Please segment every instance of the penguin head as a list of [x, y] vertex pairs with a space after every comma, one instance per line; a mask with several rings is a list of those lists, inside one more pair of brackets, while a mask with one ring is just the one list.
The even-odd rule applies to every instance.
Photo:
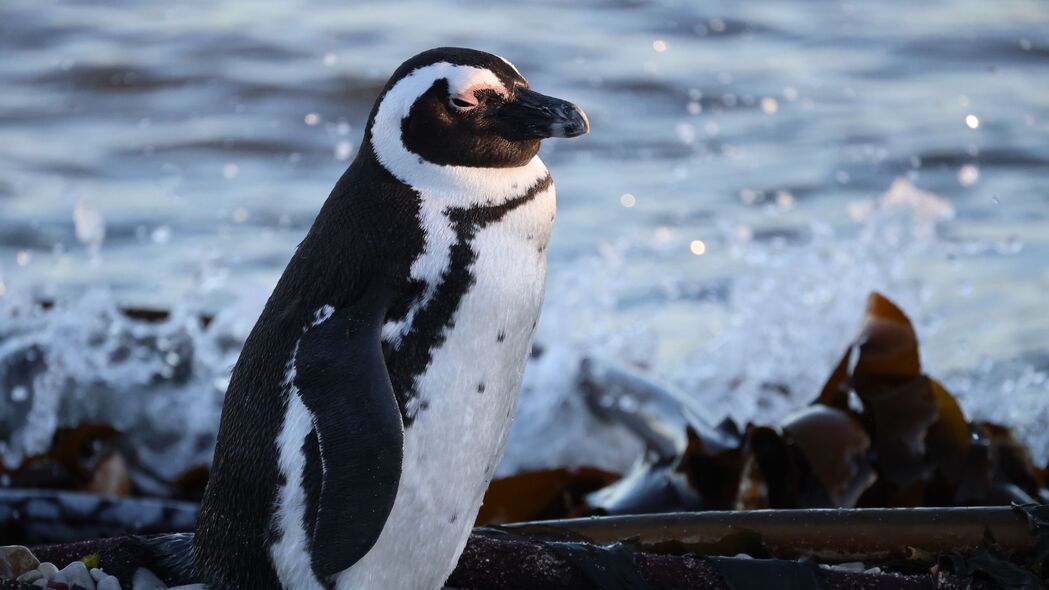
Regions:
[[477, 168], [512, 168], [526, 165], [537, 155], [541, 139], [552, 137], [575, 137], [589, 132], [589, 124], [584, 112], [572, 103], [533, 91], [518, 70], [507, 60], [485, 52], [460, 48], [437, 48], [415, 55], [396, 70], [377, 100], [367, 126], [366, 139], [384, 164], [398, 164], [391, 159], [415, 158], [417, 164]]

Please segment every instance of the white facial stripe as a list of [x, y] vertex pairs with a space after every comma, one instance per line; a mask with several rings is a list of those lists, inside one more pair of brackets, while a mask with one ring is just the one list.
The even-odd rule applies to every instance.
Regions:
[[501, 56], [495, 56], [497, 57], [505, 63], [511, 68], [513, 69], [515, 73], [516, 73], [523, 78], [523, 76], [520, 72], [515, 65], [505, 58]]
[[446, 206], [470, 206], [480, 204], [497, 204], [521, 194], [545, 176], [548, 172], [537, 156], [527, 164], [516, 168], [489, 168], [458, 166], [443, 166], [429, 162], [405, 148], [402, 138], [401, 120], [407, 117], [415, 101], [439, 79], [448, 79], [450, 92], [454, 94], [475, 87], [507, 90], [499, 79], [491, 70], [442, 62], [417, 69], [399, 81], [387, 92], [379, 106], [371, 131], [372, 146], [380, 163], [400, 181], [422, 193], [425, 198], [441, 202]]

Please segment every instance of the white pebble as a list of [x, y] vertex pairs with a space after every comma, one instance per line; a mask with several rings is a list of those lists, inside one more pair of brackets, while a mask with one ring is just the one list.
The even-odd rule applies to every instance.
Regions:
[[48, 582], [45, 578], [41, 578], [31, 583], [34, 587], [35, 586], [43, 588], [46, 587], [46, 586]]
[[40, 571], [44, 578], [48, 580], [52, 579], [59, 571], [57, 567], [52, 563], [48, 562], [44, 562], [39, 565], [37, 569]]
[[95, 590], [122, 590], [122, 589], [117, 578], [110, 575], [105, 575], [98, 583]]
[[97, 582], [101, 581], [103, 578], [107, 577], [107, 574], [99, 568], [91, 568], [90, 573], [91, 577]]
[[132, 590], [166, 590], [169, 588], [152, 572], [145, 568], [138, 568], [135, 572], [132, 582]]
[[60, 575], [68, 585], [80, 585], [88, 590], [95, 590], [95, 584], [85, 564], [80, 561], [74, 561], [69, 564], [59, 572], [55, 579]]
[[34, 569], [27, 572], [18, 577], [17, 580], [18, 582], [27, 583], [31, 583], [41, 579], [43, 579], [43, 574], [38, 570]]

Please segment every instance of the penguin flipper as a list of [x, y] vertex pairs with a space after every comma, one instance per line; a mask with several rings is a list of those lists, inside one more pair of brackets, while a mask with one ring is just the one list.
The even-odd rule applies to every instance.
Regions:
[[330, 317], [309, 328], [300, 340], [295, 362], [296, 375], [294, 381], [304, 405], [310, 410], [314, 421], [314, 436], [307, 437], [304, 449], [308, 457], [312, 454], [319, 458], [319, 474], [314, 460], [314, 473], [305, 472], [307, 534], [311, 537], [312, 568], [322, 582], [353, 565], [374, 546], [392, 509], [397, 492], [402, 466], [404, 429], [400, 410], [385, 363], [381, 345], [381, 328], [386, 309], [381, 303], [364, 301], [333, 312]]

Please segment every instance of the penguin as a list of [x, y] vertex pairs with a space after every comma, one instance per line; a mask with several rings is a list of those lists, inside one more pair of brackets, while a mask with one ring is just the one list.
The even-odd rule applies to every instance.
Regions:
[[207, 588], [312, 590], [439, 589], [457, 563], [504, 447], [544, 296], [547, 245], [555, 218], [555, 189], [546, 167], [537, 155], [542, 139], [577, 137], [590, 131], [586, 114], [574, 104], [533, 91], [515, 66], [497, 55], [464, 48], [436, 48], [410, 58], [393, 73], [371, 110], [359, 152], [333, 189], [278, 282], [233, 369], [222, 412], [212, 468], [194, 534], [167, 541], [166, 550], [190, 552], [177, 556]]

